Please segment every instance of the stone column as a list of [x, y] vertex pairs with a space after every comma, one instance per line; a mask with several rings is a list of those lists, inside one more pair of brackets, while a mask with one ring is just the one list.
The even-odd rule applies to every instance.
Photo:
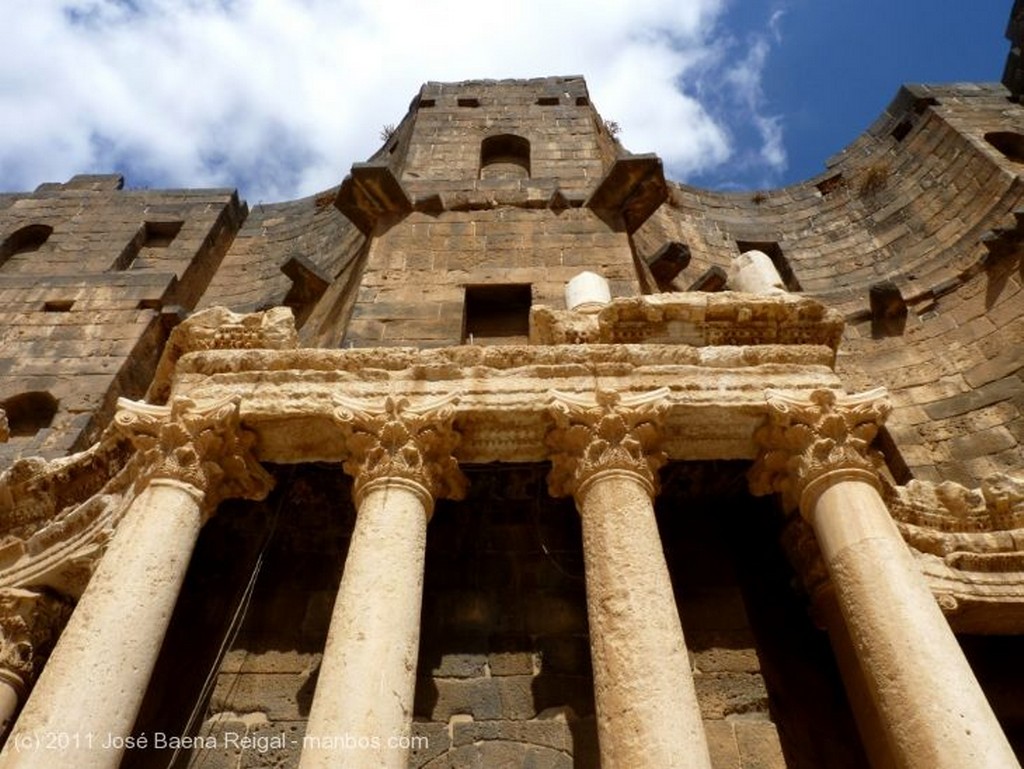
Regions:
[[354, 479], [353, 495], [358, 512], [334, 609], [299, 764], [300, 769], [344, 768], [351, 769], [403, 769], [407, 767], [418, 654], [427, 524], [437, 497], [462, 498], [466, 483], [452, 454], [458, 439], [452, 427], [454, 397], [413, 408], [406, 400], [386, 399], [382, 408], [372, 409], [363, 404], [339, 398], [336, 416], [345, 433], [350, 457], [343, 467]]
[[120, 763], [168, 625], [201, 526], [224, 497], [262, 498], [270, 491], [271, 479], [250, 454], [254, 436], [240, 428], [238, 402], [226, 401], [200, 406], [182, 399], [169, 408], [122, 401], [115, 421], [135, 442], [141, 474], [132, 501], [46, 665], [0, 757], [1, 769], [49, 769], [57, 765], [80, 769], [115, 769]]
[[71, 612], [71, 603], [57, 596], [35, 590], [5, 588], [0, 591], [0, 741], [7, 736], [19, 707], [32, 685], [39, 670], [43, 665]]
[[776, 392], [768, 392], [769, 421], [755, 436], [764, 449], [750, 476], [753, 493], [781, 492], [787, 508], [797, 508], [812, 527], [870, 697], [896, 765], [904, 769], [1003, 769], [1019, 765], [961, 649], [893, 521], [879, 492], [879, 456], [868, 447], [891, 408], [881, 389], [855, 396], [842, 397], [829, 390], [814, 391], [808, 400], [797, 400]]
[[551, 410], [557, 425], [549, 436], [553, 466], [548, 485], [554, 496], [572, 495], [581, 516], [589, 626], [602, 769], [657, 767], [661, 769], [710, 769], [711, 765], [683, 632], [657, 527], [653, 505], [657, 471], [666, 459], [657, 449], [658, 427], [667, 390], [627, 398], [598, 390], [595, 400], [555, 393]]

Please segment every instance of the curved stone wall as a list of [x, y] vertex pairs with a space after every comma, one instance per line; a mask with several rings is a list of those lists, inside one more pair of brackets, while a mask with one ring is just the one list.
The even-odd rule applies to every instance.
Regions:
[[[1023, 439], [1024, 298], [1017, 211], [1022, 205], [1021, 163], [1001, 153], [985, 136], [995, 132], [1012, 132], [1024, 119], [1024, 111], [1001, 85], [958, 85], [945, 87], [907, 86], [865, 135], [830, 161], [828, 170], [810, 181], [779, 190], [723, 194], [675, 185], [670, 199], [634, 236], [638, 253], [649, 258], [668, 240], [688, 245], [692, 261], [672, 286], [683, 291], [712, 266], [726, 267], [744, 244], [776, 244], [802, 290], [839, 309], [848, 321], [837, 367], [851, 390], [883, 385], [891, 389], [896, 407], [888, 428], [910, 473], [927, 480], [954, 480], [973, 486], [989, 472], [1019, 468]], [[887, 282], [892, 305], [871, 311], [871, 287]], [[894, 469], [905, 474], [899, 458], [893, 457]]]

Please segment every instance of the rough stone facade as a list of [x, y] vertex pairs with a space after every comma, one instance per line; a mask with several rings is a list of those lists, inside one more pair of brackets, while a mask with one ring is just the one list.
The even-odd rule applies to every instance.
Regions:
[[[780, 190], [721, 194], [666, 181], [658, 157], [627, 153], [592, 105], [582, 77], [425, 84], [377, 154], [333, 188], [306, 199], [247, 208], [231, 190], [132, 191], [116, 176], [84, 176], [0, 199], [0, 712], [6, 723], [0, 767], [472, 767], [786, 769], [821, 767], [1011, 767], [1024, 752], [1024, 714], [1016, 697], [1024, 617], [1024, 182], [1024, 117], [1014, 48], [1003, 85], [905, 86], [874, 126], [809, 181]], [[1020, 44], [1017, 8], [1007, 35]]]

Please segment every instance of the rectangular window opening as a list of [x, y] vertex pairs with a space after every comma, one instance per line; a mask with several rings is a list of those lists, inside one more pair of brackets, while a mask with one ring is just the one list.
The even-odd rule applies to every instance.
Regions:
[[44, 302], [43, 311], [46, 312], [69, 312], [72, 308], [74, 304], [74, 300], [49, 300]]
[[897, 142], [902, 142], [910, 132], [912, 128], [912, 122], [909, 120], [905, 120], [901, 122], [892, 130], [891, 135]]
[[144, 230], [142, 247], [147, 248], [164, 248], [170, 245], [180, 231], [183, 225], [183, 221], [167, 221], [155, 222], [147, 221], [144, 225]]
[[467, 344], [527, 344], [529, 337], [529, 314], [532, 301], [531, 284], [507, 284], [503, 285], [481, 285], [465, 287], [464, 323], [463, 342]]
[[555, 96], [550, 96], [548, 97], [541, 97], [537, 99], [536, 104], [542, 106], [557, 106], [560, 102], [559, 97]]
[[457, 101], [458, 106], [461, 107], [475, 108], [480, 106], [480, 100], [477, 98], [467, 97], [462, 98], [458, 98]]
[[842, 173], [838, 173], [823, 180], [815, 185], [822, 196], [827, 196], [836, 191], [842, 189], [847, 185]]

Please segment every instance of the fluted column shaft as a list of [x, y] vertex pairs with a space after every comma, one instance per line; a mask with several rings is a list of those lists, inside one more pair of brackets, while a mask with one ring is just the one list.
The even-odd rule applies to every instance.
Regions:
[[906, 769], [1005, 769], [1018, 763], [958, 643], [890, 515], [878, 489], [877, 460], [867, 448], [890, 407], [880, 391], [842, 399], [830, 391], [816, 391], [808, 403], [777, 396], [769, 401], [774, 411], [770, 423], [759, 435], [766, 449], [754, 471], [755, 487], [782, 491], [789, 505], [799, 507], [802, 516], [811, 524], [870, 697], [896, 766]]
[[711, 764], [681, 624], [654, 514], [655, 472], [665, 459], [656, 449], [660, 399], [662, 392], [630, 399], [599, 391], [595, 404], [556, 394], [553, 411], [557, 424], [549, 441], [556, 450], [550, 484], [553, 495], [572, 493], [581, 516], [590, 638], [601, 762], [603, 769], [628, 769], [645, 766], [673, 769], [710, 769]]
[[[238, 425], [238, 404], [223, 403], [173, 416], [170, 408], [136, 406], [117, 414], [125, 428], [136, 431], [149, 475], [140, 479], [141, 490], [128, 508], [29, 698], [0, 757], [2, 769], [50, 769], [58, 765], [83, 769], [116, 769], [120, 761], [152, 673], [201, 525], [224, 495], [260, 497], [269, 491], [269, 477], [246, 453], [248, 446]], [[195, 404], [185, 403], [177, 407], [187, 410]]]
[[419, 642], [427, 524], [437, 497], [462, 497], [465, 482], [451, 453], [458, 438], [450, 427], [454, 412], [450, 399], [413, 409], [406, 401], [387, 400], [381, 409], [369, 409], [363, 404], [344, 400], [336, 414], [345, 433], [351, 457], [344, 467], [355, 479], [353, 493], [358, 513], [335, 604], [299, 763], [300, 769], [407, 769]]

